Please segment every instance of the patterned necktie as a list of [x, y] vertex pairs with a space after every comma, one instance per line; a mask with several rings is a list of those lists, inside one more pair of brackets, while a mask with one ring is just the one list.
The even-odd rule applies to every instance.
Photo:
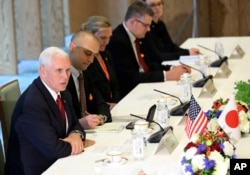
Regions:
[[87, 110], [86, 104], [86, 100], [85, 89], [84, 84], [83, 73], [81, 72], [78, 78], [79, 82], [79, 88], [80, 96], [80, 100], [81, 108], [82, 116], [87, 114], [85, 114]]
[[60, 112], [63, 123], [65, 128], [66, 128], [66, 119], [65, 110], [62, 99], [61, 99], [60, 95], [58, 95], [56, 101]]
[[140, 43], [139, 39], [136, 39], [135, 42], [136, 49], [137, 55], [139, 62], [142, 67], [144, 71], [145, 72], [149, 71], [149, 68], [146, 63], [144, 59], [144, 55], [142, 53], [141, 55], [140, 48]]

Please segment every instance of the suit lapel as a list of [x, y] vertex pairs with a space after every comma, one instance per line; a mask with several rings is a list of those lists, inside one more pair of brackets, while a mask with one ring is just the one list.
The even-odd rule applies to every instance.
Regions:
[[101, 54], [105, 64], [109, 73], [110, 73], [110, 66], [109, 61], [107, 56], [103, 51]]
[[103, 73], [103, 71], [96, 57], [95, 56], [94, 63], [93, 64], [97, 65], [97, 68], [100, 73], [101, 71], [101, 75], [105, 77]]
[[71, 118], [72, 120], [71, 115], [72, 115], [71, 112], [70, 108], [68, 104], [68, 102], [69, 104], [68, 99], [65, 92], [61, 92], [61, 94], [63, 101], [66, 114], [67, 114], [68, 126], [71, 126], [72, 122], [72, 121]]
[[[100, 52], [100, 56], [101, 55], [105, 65], [109, 74], [110, 77], [110, 69], [108, 61], [108, 59], [104, 53], [102, 52]], [[96, 65], [97, 63], [98, 71], [100, 71], [101, 75], [100, 73], [99, 75], [103, 76], [106, 81], [109, 82], [109, 81], [105, 75], [105, 74], [102, 68], [97, 59], [97, 58], [94, 59]]]
[[64, 125], [62, 119], [61, 120], [61, 115], [57, 105], [55, 101], [47, 89], [42, 82], [40, 78], [39, 78], [35, 80], [35, 83], [43, 96], [45, 100], [48, 104], [49, 110], [50, 108], [51, 113], [53, 113], [55, 118], [56, 118], [57, 121], [60, 121], [58, 126], [59, 126], [61, 130], [64, 134], [64, 135], [66, 134], [66, 130], [64, 129]]

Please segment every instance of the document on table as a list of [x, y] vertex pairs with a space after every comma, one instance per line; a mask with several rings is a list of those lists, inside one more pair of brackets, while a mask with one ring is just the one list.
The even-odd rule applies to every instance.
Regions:
[[200, 60], [200, 56], [198, 55], [190, 55], [188, 56], [180, 56], [179, 61], [185, 63], [191, 63], [189, 62], [193, 63], [196, 62]]
[[97, 126], [96, 128], [92, 129], [85, 130], [86, 133], [90, 133], [101, 132], [119, 132], [123, 130], [124, 129], [124, 125], [121, 123], [105, 123], [105, 124], [101, 126]]
[[[106, 155], [107, 152], [114, 150], [120, 151], [122, 152], [124, 156], [132, 156], [133, 154], [133, 147], [131, 138], [126, 138], [123, 142], [122, 144], [109, 146], [101, 146], [93, 147], [89, 153], [91, 154], [100, 155]], [[154, 155], [157, 150], [158, 146], [158, 144], [153, 143], [149, 143], [151, 144], [145, 142], [145, 157], [148, 157]]]

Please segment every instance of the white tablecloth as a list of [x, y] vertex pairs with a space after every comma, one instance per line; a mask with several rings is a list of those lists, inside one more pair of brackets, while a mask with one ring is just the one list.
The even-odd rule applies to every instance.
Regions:
[[[170, 123], [174, 128], [174, 133], [179, 141], [179, 144], [172, 154], [167, 154], [165, 149], [161, 150], [158, 154], [154, 154], [158, 144], [148, 144], [148, 152], [144, 161], [134, 161], [131, 152], [124, 153], [124, 157], [128, 159], [126, 163], [120, 166], [112, 166], [102, 163], [101, 170], [101, 175], [117, 175], [136, 175], [140, 170], [144, 170], [149, 175], [176, 175], [181, 174], [180, 160], [183, 149], [188, 140], [184, 131], [184, 125], [185, 123], [182, 117], [170, 117]], [[211, 106], [214, 100], [220, 98], [229, 98], [235, 90], [234, 89], [234, 84], [236, 81], [249, 79], [250, 71], [249, 67], [250, 63], [250, 37], [225, 37], [221, 38], [195, 38], [189, 39], [181, 45], [184, 48], [188, 48], [195, 47], [199, 44], [212, 49], [214, 48], [214, 43], [219, 40], [223, 43], [225, 49], [224, 54], [229, 56], [238, 43], [246, 53], [242, 59], [229, 59], [229, 67], [232, 71], [232, 74], [227, 78], [213, 79], [214, 84], [217, 89], [217, 93], [212, 98], [198, 98], [201, 88], [193, 88], [192, 91], [194, 96], [204, 111], [211, 109]], [[81, 154], [60, 159], [53, 164], [48, 170], [44, 172], [44, 175], [76, 175], [83, 174], [90, 175], [95, 174], [95, 170], [99, 170], [99, 164], [94, 161], [106, 158], [105, 151], [109, 148], [128, 145], [131, 140], [131, 131], [125, 129], [120, 132], [102, 133], [87, 134], [87, 137], [96, 141], [96, 144], [88, 148]], [[146, 83], [140, 84], [134, 89], [116, 105], [111, 112], [113, 116], [114, 123], [119, 123], [125, 126], [129, 121], [137, 119], [129, 116], [131, 113], [145, 117], [151, 105], [156, 103], [161, 98], [166, 98], [166, 95], [160, 94], [152, 89], [157, 89], [180, 97], [180, 87], [176, 81], [167, 81], [169, 82], [155, 83]], [[239, 158], [250, 158], [250, 150], [244, 145], [250, 145], [250, 137], [243, 137], [236, 145], [236, 153]], [[212, 55], [214, 54], [201, 48], [200, 49], [204, 55]], [[211, 68], [210, 73], [215, 74], [218, 68]], [[193, 75], [197, 74], [197, 72], [193, 71]], [[174, 105], [168, 107], [171, 109]]]

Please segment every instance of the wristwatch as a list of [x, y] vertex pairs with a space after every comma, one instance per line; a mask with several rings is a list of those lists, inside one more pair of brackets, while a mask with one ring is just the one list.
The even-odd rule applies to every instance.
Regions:
[[100, 124], [98, 125], [103, 125], [105, 121], [106, 123], [107, 119], [107, 116], [105, 115], [100, 114], [98, 115], [100, 119]]
[[74, 130], [70, 133], [79, 133], [82, 140], [85, 140], [85, 135], [82, 131], [78, 130]]

